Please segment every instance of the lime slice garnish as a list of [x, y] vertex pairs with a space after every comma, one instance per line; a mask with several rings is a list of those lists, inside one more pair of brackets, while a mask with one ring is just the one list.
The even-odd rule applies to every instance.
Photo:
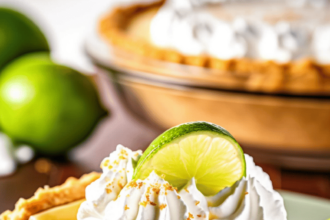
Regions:
[[179, 125], [168, 130], [155, 139], [141, 157], [134, 172], [133, 179], [145, 179], [153, 171], [162, 176], [171, 184], [179, 189], [186, 185], [188, 181], [194, 177], [196, 181], [197, 188], [206, 196], [214, 195], [224, 188], [232, 185], [238, 180], [245, 176], [245, 159], [243, 151], [237, 142], [228, 131], [217, 125], [205, 122], [193, 122]]

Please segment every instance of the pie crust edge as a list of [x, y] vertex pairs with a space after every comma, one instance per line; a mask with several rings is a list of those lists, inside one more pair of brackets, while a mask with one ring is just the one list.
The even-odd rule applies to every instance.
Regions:
[[101, 174], [94, 172], [84, 175], [79, 179], [72, 177], [68, 178], [62, 185], [56, 186], [51, 188], [47, 186], [43, 188], [39, 188], [31, 198], [27, 199], [20, 198], [15, 205], [15, 208], [12, 212], [8, 210], [1, 214], [0, 219], [3, 220], [28, 220], [30, 216], [54, 207], [66, 204], [75, 201], [85, 198], [85, 188], [94, 181], [100, 177]]

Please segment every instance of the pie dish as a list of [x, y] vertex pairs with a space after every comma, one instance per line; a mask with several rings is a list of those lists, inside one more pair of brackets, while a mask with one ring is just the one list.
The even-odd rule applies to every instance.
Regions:
[[[196, 53], [182, 52], [183, 48], [171, 46], [164, 46], [156, 45], [152, 31], [152, 26], [160, 12], [174, 1], [162, 1], [149, 4], [139, 4], [123, 7], [119, 7], [105, 15], [99, 23], [99, 32], [113, 50], [117, 50], [118, 56], [128, 56], [131, 62], [129, 68], [138, 70], [151, 71], [148, 67], [150, 60], [169, 63], [182, 64], [186, 66], [203, 67], [199, 70], [203, 72], [208, 71], [202, 75], [211, 84], [218, 80], [217, 87], [236, 90], [273, 93], [307, 95], [330, 95], [330, 62], [324, 61], [323, 57], [328, 57], [329, 54], [323, 55], [322, 59], [316, 59], [324, 52], [307, 52], [297, 49], [297, 55], [293, 52], [284, 59], [285, 56], [265, 55], [263, 58], [246, 55], [234, 56], [227, 58], [218, 58], [224, 55], [217, 56], [204, 52]], [[278, 24], [284, 19], [289, 21], [296, 19], [294, 22], [301, 22], [299, 15], [290, 14], [284, 14], [279, 18], [274, 18]], [[174, 75], [170, 71], [153, 69], [153, 73], [164, 75]], [[182, 37], [180, 43], [191, 40]], [[308, 45], [314, 45], [313, 41], [320, 42], [315, 40], [310, 42], [308, 40]], [[219, 11], [222, 7], [220, 2], [217, 6]], [[196, 74], [192, 74], [187, 78], [194, 78]], [[182, 68], [182, 71], [188, 72], [191, 70]], [[263, 2], [263, 0], [258, 0], [250, 2]], [[326, 17], [324, 22], [328, 21], [330, 17]], [[297, 35], [298, 31], [293, 33], [292, 36]], [[186, 47], [193, 46], [193, 42]], [[280, 54], [279, 49], [274, 52]], [[183, 2], [188, 2], [194, 4], [187, 0]], [[302, 46], [297, 43], [297, 47]], [[314, 38], [321, 39], [319, 36]], [[248, 50], [245, 54], [249, 54]], [[132, 64], [136, 61], [135, 65]]]
[[[59, 186], [56, 186], [51, 188], [47, 186], [43, 188], [39, 188], [31, 198], [27, 199], [21, 199], [17, 202], [13, 211], [6, 211], [0, 215], [0, 220], [26, 220], [31, 219], [30, 217], [47, 211], [48, 210], [67, 205], [85, 199], [85, 187], [94, 181], [99, 178], [100, 174], [94, 172], [89, 174], [84, 175], [79, 179], [74, 178], [72, 177], [67, 179], [65, 183]], [[79, 204], [77, 202], [77, 210]]]

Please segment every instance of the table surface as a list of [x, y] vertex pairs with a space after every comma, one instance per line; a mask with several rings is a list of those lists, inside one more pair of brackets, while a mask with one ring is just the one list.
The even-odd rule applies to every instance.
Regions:
[[[63, 183], [68, 177], [73, 176], [78, 177], [87, 172], [96, 171], [100, 171], [99, 164], [101, 160], [114, 150], [118, 143], [133, 149], [144, 149], [162, 130], [145, 122], [130, 113], [121, 102], [117, 95], [116, 91], [105, 74], [99, 73], [95, 78], [104, 102], [107, 108], [111, 109], [111, 116], [101, 121], [97, 128], [87, 141], [80, 145], [69, 154], [67, 159], [62, 158], [54, 160], [43, 158], [37, 158], [27, 164], [20, 166], [15, 174], [7, 177], [0, 178], [0, 212], [14, 208], [14, 204], [20, 197], [27, 198], [33, 195], [36, 189], [45, 185], [54, 186]], [[317, 196], [330, 199], [330, 173], [324, 172], [310, 172], [288, 170], [272, 165], [264, 163], [260, 164], [255, 157], [257, 163], [269, 174], [275, 188], [288, 190]]]

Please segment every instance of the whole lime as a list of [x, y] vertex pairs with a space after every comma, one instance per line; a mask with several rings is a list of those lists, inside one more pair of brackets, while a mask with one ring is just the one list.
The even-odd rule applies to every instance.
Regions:
[[82, 141], [89, 135], [100, 118], [105, 115], [105, 111], [101, 106], [97, 92], [93, 84], [88, 77], [70, 68], [53, 63], [48, 54], [43, 52], [24, 55], [8, 65], [2, 72], [0, 76], [0, 121], [3, 131], [13, 138], [15, 141], [28, 144], [35, 148], [39, 152], [46, 155], [57, 155], [65, 152]]
[[18, 12], [11, 9], [5, 8], [0, 8], [0, 70], [9, 62], [15, 58], [19, 56], [29, 52], [42, 51], [49, 51], [49, 46], [46, 39], [44, 35], [38, 27], [28, 18], [22, 14]]

